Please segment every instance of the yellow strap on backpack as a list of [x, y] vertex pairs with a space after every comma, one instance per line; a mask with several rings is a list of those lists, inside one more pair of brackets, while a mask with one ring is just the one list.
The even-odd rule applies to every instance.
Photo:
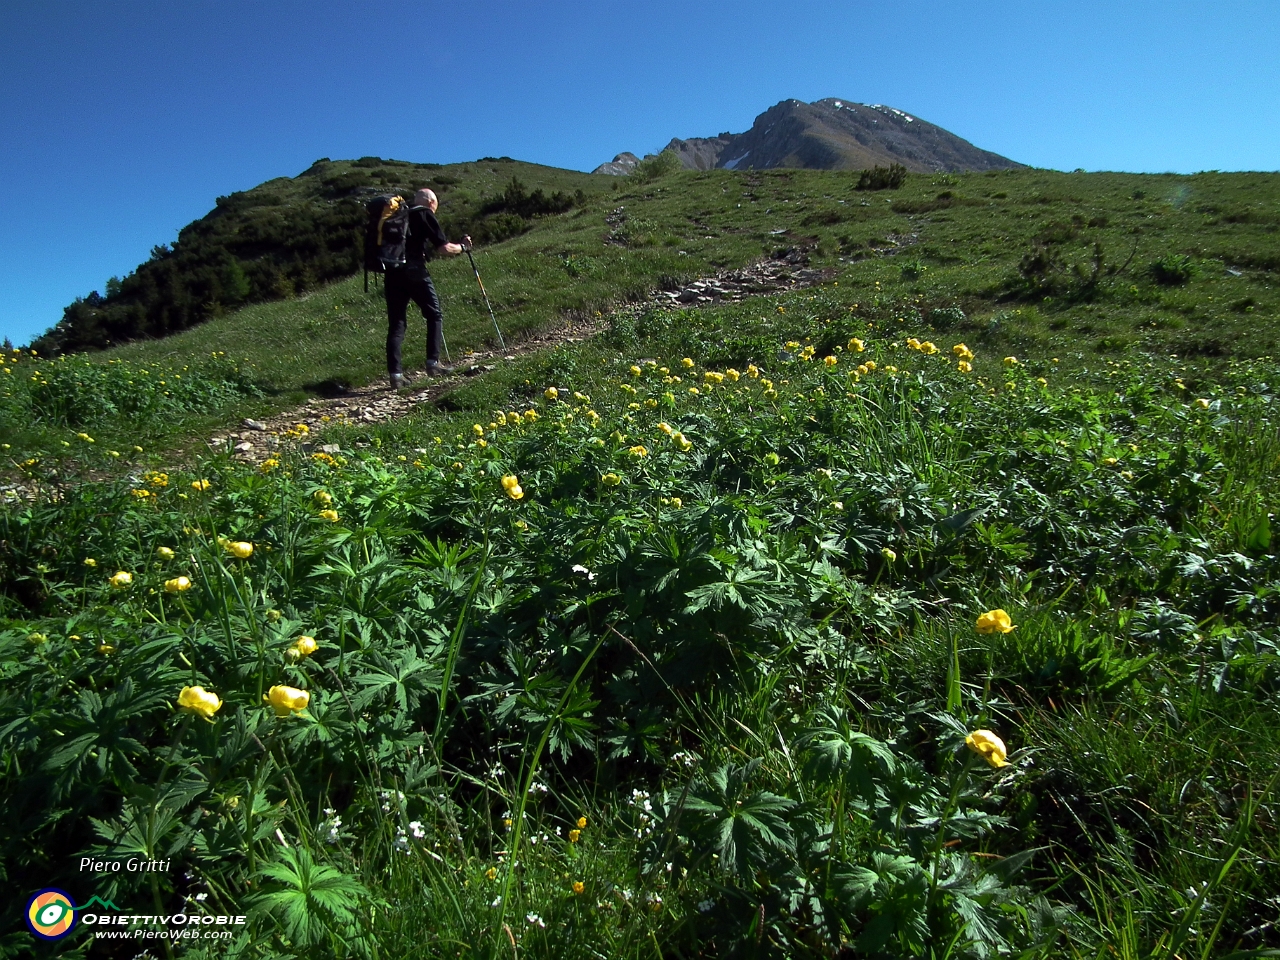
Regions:
[[381, 247], [383, 240], [383, 226], [386, 220], [395, 214], [399, 209], [403, 202], [402, 198], [398, 196], [392, 196], [384, 209], [379, 221], [377, 233], [377, 244]]

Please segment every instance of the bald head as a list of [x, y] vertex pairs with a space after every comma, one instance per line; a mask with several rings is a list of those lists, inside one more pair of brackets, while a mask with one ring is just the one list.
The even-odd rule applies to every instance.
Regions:
[[427, 207], [434, 213], [438, 206], [438, 199], [432, 190], [424, 187], [417, 190], [414, 197], [414, 205]]

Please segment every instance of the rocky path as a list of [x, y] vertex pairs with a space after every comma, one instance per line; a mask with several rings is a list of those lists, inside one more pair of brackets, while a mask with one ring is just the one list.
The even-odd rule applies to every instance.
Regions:
[[[326, 428], [334, 424], [367, 424], [385, 422], [405, 415], [421, 404], [434, 402], [471, 376], [481, 375], [521, 355], [587, 339], [605, 329], [607, 317], [571, 321], [508, 346], [506, 351], [475, 351], [456, 359], [453, 374], [430, 379], [421, 371], [406, 374], [406, 387], [392, 392], [383, 379], [329, 399], [311, 399], [301, 407], [261, 420], [244, 420], [238, 429], [218, 433], [208, 441], [212, 449], [231, 451], [239, 460], [261, 462], [285, 446], [298, 444], [327, 446], [318, 439]], [[777, 256], [762, 259], [746, 267], [700, 278], [675, 291], [660, 291], [646, 301], [629, 304], [613, 312], [639, 314], [654, 307], [715, 305], [783, 291], [816, 286], [833, 272], [810, 267], [805, 251], [793, 248]]]

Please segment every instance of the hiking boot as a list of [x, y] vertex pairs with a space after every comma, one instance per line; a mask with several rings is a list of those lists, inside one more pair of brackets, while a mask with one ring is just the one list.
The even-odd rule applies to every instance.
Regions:
[[390, 388], [393, 390], [397, 390], [403, 387], [405, 383], [405, 379], [402, 373], [393, 373], [389, 375], [390, 383]]
[[426, 366], [426, 372], [428, 376], [444, 376], [453, 373], [453, 368], [438, 362], [431, 362], [429, 361]]

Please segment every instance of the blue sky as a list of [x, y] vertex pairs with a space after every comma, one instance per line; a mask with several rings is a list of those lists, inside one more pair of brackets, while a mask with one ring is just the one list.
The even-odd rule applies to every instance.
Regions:
[[132, 269], [223, 195], [305, 169], [314, 159], [370, 156], [447, 163], [497, 155], [587, 171], [621, 151], [652, 152], [669, 139], [747, 130], [756, 115], [779, 100], [832, 97], [895, 106], [1023, 163], [1060, 169], [1169, 171], [1280, 170], [1280, 2], [1091, 2], [813, 2], [602, 0], [591, 2], [288, 0], [0, 0], [0, 334], [22, 344], [60, 319], [62, 306]]

